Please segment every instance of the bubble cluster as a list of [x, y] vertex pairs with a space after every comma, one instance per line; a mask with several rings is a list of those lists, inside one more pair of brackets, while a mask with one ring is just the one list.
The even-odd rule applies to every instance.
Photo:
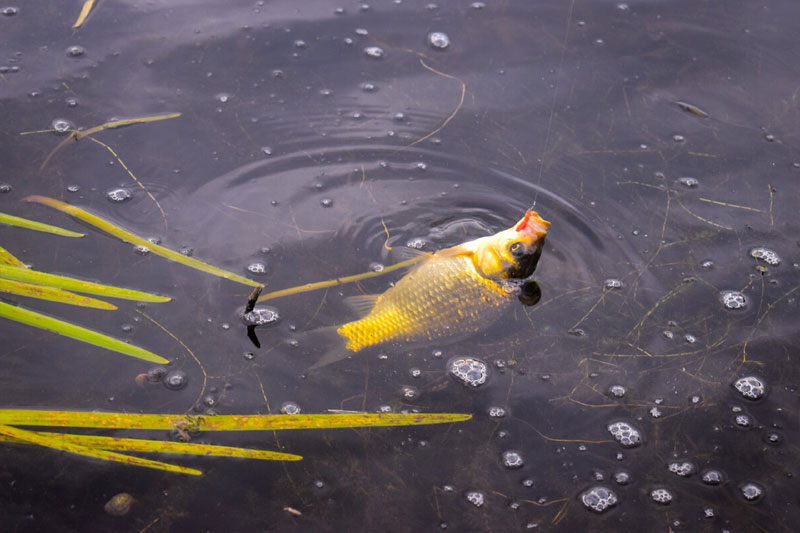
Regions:
[[746, 300], [745, 295], [738, 291], [729, 290], [725, 290], [720, 294], [720, 298], [724, 307], [728, 309], [740, 309], [744, 308], [746, 304]]
[[460, 381], [465, 385], [473, 387], [478, 387], [486, 383], [488, 376], [488, 365], [480, 359], [467, 357], [458, 357], [451, 360], [448, 364], [448, 372]]
[[690, 188], [694, 188], [698, 186], [699, 185], [699, 181], [695, 178], [691, 177], [682, 177], [678, 179], [679, 184], [680, 183], [686, 187]]
[[404, 400], [411, 400], [416, 399], [419, 395], [419, 390], [412, 386], [403, 386], [401, 389], [401, 394]]
[[174, 370], [167, 373], [163, 380], [164, 385], [167, 389], [172, 390], [181, 390], [187, 385], [188, 381], [188, 377], [186, 373], [180, 370]]
[[57, 118], [52, 121], [51, 126], [55, 133], [60, 134], [64, 134], [75, 128], [74, 125], [69, 121], [65, 119]]
[[776, 266], [780, 264], [781, 260], [777, 253], [772, 250], [763, 247], [759, 247], [751, 250], [750, 255], [754, 258], [762, 261], [772, 266]]
[[611, 278], [604, 280], [604, 287], [609, 290], [622, 288], [624, 285], [622, 281], [617, 279]]
[[473, 504], [476, 507], [482, 507], [485, 502], [485, 496], [483, 492], [477, 491], [466, 491], [465, 496], [466, 500]]
[[262, 262], [254, 262], [249, 264], [248, 264], [246, 268], [251, 274], [260, 275], [266, 274], [267, 270], [266, 264]]
[[749, 416], [742, 414], [735, 416], [735, 423], [739, 426], [743, 428], [747, 428], [751, 426], [751, 420]]
[[651, 491], [650, 495], [653, 500], [658, 503], [665, 505], [669, 504], [673, 498], [672, 494], [666, 489], [662, 488], [658, 488]]
[[493, 406], [488, 409], [488, 415], [492, 418], [502, 418], [506, 416], [506, 411], [503, 407], [497, 406]]
[[601, 513], [614, 506], [618, 501], [617, 495], [610, 488], [599, 485], [592, 487], [581, 493], [580, 500], [586, 508], [595, 512]]
[[12, 192], [13, 188], [10, 184], [4, 183], [0, 183], [0, 193], [7, 193]]
[[612, 385], [609, 389], [609, 394], [616, 398], [623, 398], [627, 392], [626, 388], [621, 385]]
[[524, 465], [524, 461], [521, 455], [518, 451], [510, 450], [503, 452], [501, 456], [503, 465], [509, 469], [516, 469], [520, 468]]
[[368, 57], [376, 59], [380, 59], [384, 57], [385, 52], [381, 47], [375, 46], [369, 46], [364, 48], [364, 54]]
[[443, 50], [450, 46], [450, 40], [448, 35], [442, 32], [432, 32], [427, 35], [427, 42], [430, 47], [437, 50]]
[[131, 192], [127, 189], [123, 188], [116, 188], [110, 190], [106, 192], [106, 198], [110, 201], [117, 203], [120, 203], [129, 200], [132, 196]]
[[641, 434], [638, 429], [627, 423], [622, 421], [618, 421], [608, 425], [608, 430], [615, 439], [624, 447], [628, 448], [638, 446], [642, 441]]
[[757, 484], [752, 482], [748, 482], [742, 485], [740, 489], [743, 496], [747, 501], [755, 501], [761, 498], [763, 494], [763, 488]]
[[301, 410], [300, 406], [296, 403], [292, 401], [285, 401], [281, 406], [280, 410], [282, 414], [291, 415], [300, 414]]
[[247, 325], [254, 326], [272, 325], [278, 323], [281, 319], [279, 312], [276, 308], [267, 306], [257, 306], [251, 311], [242, 315], [242, 319]]
[[83, 47], [76, 45], [67, 48], [66, 52], [68, 56], [74, 57], [78, 57], [83, 55], [85, 54], [85, 50]]
[[668, 464], [669, 471], [681, 477], [689, 477], [694, 473], [696, 469], [693, 463], [689, 462], [673, 462]]
[[721, 484], [724, 478], [721, 472], [717, 470], [706, 470], [702, 475], [701, 479], [704, 484], [711, 485], [717, 485]]
[[753, 376], [746, 376], [736, 380], [733, 384], [734, 388], [740, 392], [743, 397], [750, 400], [758, 400], [764, 397], [766, 390], [766, 385], [760, 378]]
[[615, 473], [613, 477], [616, 483], [620, 485], [627, 485], [630, 480], [630, 474], [624, 471], [620, 471]]

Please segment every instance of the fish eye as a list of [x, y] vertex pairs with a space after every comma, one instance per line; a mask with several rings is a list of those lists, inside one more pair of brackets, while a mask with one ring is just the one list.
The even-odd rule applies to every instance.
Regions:
[[509, 245], [508, 249], [512, 256], [516, 258], [522, 257], [524, 255], [524, 251], [521, 242], [515, 242]]

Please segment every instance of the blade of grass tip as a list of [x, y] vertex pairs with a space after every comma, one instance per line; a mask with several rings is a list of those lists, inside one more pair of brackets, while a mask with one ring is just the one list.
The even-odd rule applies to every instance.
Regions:
[[141, 414], [13, 409], [2, 409], [0, 413], [0, 424], [35, 426], [123, 429], [171, 430], [177, 427], [185, 429], [203, 431], [251, 431], [305, 429], [316, 429], [400, 426], [459, 422], [471, 419], [473, 415], [456, 413], [366, 414], [266, 415], [238, 415], [192, 416], [173, 414]]
[[0, 223], [20, 227], [27, 229], [68, 237], [84, 237], [85, 234], [68, 230], [55, 226], [30, 220], [24, 218], [2, 213], [0, 213]]
[[118, 308], [112, 304], [99, 300], [84, 296], [77, 295], [61, 289], [53, 287], [32, 284], [0, 278], [0, 292], [40, 299], [84, 307], [107, 310], [115, 310]]
[[34, 432], [35, 434], [47, 437], [57, 437], [62, 441], [92, 448], [125, 452], [157, 453], [222, 457], [263, 460], [296, 461], [302, 460], [302, 456], [265, 450], [251, 449], [225, 446], [139, 439], [46, 432]]
[[169, 364], [168, 360], [146, 350], [100, 333], [51, 317], [19, 307], [0, 302], [0, 317], [75, 339], [93, 345], [140, 359], [158, 364]]
[[77, 29], [84, 23], [90, 12], [96, 0], [86, 0], [83, 5], [76, 21], [73, 26], [73, 29]]
[[0, 264], [22, 268], [27, 268], [26, 265], [12, 254], [2, 247], [0, 247]]
[[259, 283], [234, 273], [211, 265], [152, 243], [121, 228], [106, 220], [77, 207], [55, 199], [35, 195], [26, 197], [23, 200], [42, 204], [56, 209], [70, 215], [126, 242], [136, 245], [145, 247], [154, 254], [195, 269], [226, 279], [246, 285], [255, 287], [263, 285]]
[[30, 269], [4, 265], [0, 265], [0, 278], [56, 287], [67, 290], [110, 297], [146, 302], [169, 302], [171, 298], [134, 290], [99, 284], [68, 277], [41, 272]]
[[43, 436], [34, 432], [8, 426], [0, 425], [0, 434], [38, 445], [71, 453], [109, 461], [185, 474], [200, 475], [203, 473], [198, 470], [122, 454], [83, 446], [62, 440], [57, 436]]

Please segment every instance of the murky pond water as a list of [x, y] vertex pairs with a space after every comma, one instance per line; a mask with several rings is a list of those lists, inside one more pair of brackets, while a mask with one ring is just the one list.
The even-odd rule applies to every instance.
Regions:
[[[126, 412], [277, 413], [287, 401], [309, 414], [334, 410], [474, 413], [472, 421], [449, 426], [201, 435], [201, 441], [287, 451], [305, 456], [297, 463], [174, 458], [205, 473], [198, 478], [99, 462], [44, 449], [5, 444], [0, 449], [0, 515], [10, 531], [435, 530], [612, 530], [637, 526], [655, 530], [792, 530], [798, 522], [797, 489], [800, 279], [797, 207], [800, 189], [797, 8], [794, 2], [440, 2], [385, 0], [378, 2], [100, 2], [78, 30], [74, 29], [81, 2], [10, 2], [1, 15], [0, 108], [3, 136], [0, 211], [87, 232], [79, 241], [0, 226], [0, 245], [35, 268], [170, 295], [169, 304], [122, 303], [118, 312], [73, 309], [8, 295], [3, 299], [109, 333], [162, 354], [189, 380], [177, 390], [135, 383], [148, 364], [6, 321], [0, 327], [0, 406]], [[137, 251], [42, 205], [20, 201], [32, 194], [61, 198], [167, 246], [265, 283], [268, 291], [353, 274], [401, 261], [407, 245], [431, 251], [505, 229], [532, 204], [552, 225], [535, 277], [543, 295], [472, 338], [439, 345], [371, 350], [309, 373], [320, 347], [305, 332], [351, 320], [345, 297], [384, 291], [398, 274], [272, 301], [282, 320], [257, 330], [262, 348], [254, 348], [239, 317], [250, 289]], [[113, 119], [179, 113], [178, 118], [99, 132], [49, 153], [65, 138], [56, 133], [18, 134], [66, 125], [86, 129]], [[481, 386], [466, 386], [447, 374], [453, 357], [482, 360], [490, 372]], [[104, 503], [122, 491], [136, 500], [124, 517], [109, 516]]]

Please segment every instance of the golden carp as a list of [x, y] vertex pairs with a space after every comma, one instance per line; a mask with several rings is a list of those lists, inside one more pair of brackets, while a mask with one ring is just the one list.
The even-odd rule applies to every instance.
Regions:
[[535, 212], [528, 210], [520, 221], [509, 229], [436, 252], [423, 258], [391, 288], [379, 295], [350, 297], [348, 301], [354, 309], [363, 313], [364, 317], [337, 327], [336, 332], [345, 342], [346, 354], [329, 353], [314, 366], [325, 365], [368, 347], [391, 342], [406, 342], [433, 341], [480, 331], [503, 314], [519, 294], [522, 283], [533, 274], [539, 259], [549, 224]]

